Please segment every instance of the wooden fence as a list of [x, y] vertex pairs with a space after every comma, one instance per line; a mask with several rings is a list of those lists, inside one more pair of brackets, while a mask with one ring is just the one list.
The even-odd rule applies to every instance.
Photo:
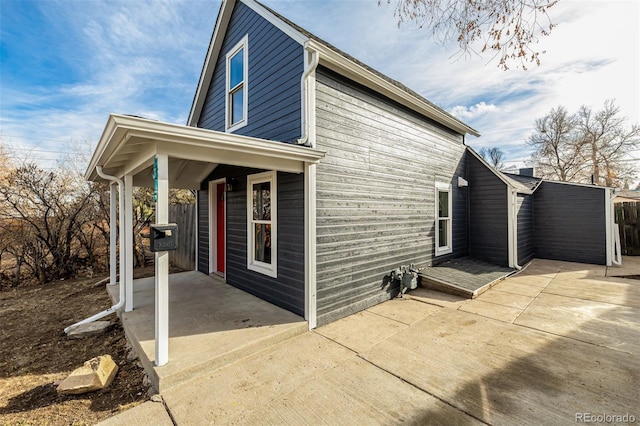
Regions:
[[185, 270], [193, 270], [195, 267], [195, 204], [171, 204], [169, 207], [169, 221], [178, 225], [178, 235], [177, 250], [169, 252], [169, 260], [172, 265]]
[[616, 222], [619, 226], [620, 239], [621, 245], [621, 251], [623, 255], [640, 255], [640, 226], [638, 220], [640, 216], [640, 202], [624, 202], [620, 203], [615, 203], [615, 214]]

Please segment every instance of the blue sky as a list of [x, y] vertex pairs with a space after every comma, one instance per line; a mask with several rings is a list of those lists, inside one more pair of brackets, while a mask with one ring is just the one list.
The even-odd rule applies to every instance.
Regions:
[[[60, 153], [79, 150], [90, 154], [99, 138], [110, 112], [131, 114], [181, 124], [185, 124], [219, 8], [220, 1], [180, 0], [153, 1], [131, 0], [121, 1], [81, 0], [12, 1], [0, 0], [0, 138], [17, 152], [52, 168]], [[559, 104], [574, 112], [581, 104], [600, 109], [606, 99], [614, 99], [630, 123], [640, 123], [640, 3], [636, 0], [563, 0], [549, 12], [557, 27], [539, 43], [544, 51], [541, 66], [503, 71], [487, 57], [458, 58], [456, 45], [439, 45], [428, 38], [427, 33], [408, 24], [399, 29], [391, 6], [372, 0], [274, 1], [263, 2], [306, 29], [371, 66], [405, 84], [478, 130], [483, 136], [467, 138], [473, 148], [497, 146], [507, 154], [508, 165], [521, 165], [530, 152], [524, 143], [534, 126], [534, 121]], [[640, 152], [631, 152], [631, 157], [640, 158]]]

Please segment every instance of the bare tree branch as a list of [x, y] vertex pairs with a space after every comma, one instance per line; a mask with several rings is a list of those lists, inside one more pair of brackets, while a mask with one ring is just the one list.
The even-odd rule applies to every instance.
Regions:
[[528, 143], [534, 150], [529, 162], [538, 168], [540, 176], [563, 181], [575, 181], [610, 186], [627, 187], [638, 171], [635, 164], [626, 161], [625, 156], [628, 152], [640, 146], [640, 127], [636, 124], [627, 129], [625, 125], [626, 119], [620, 116], [620, 108], [615, 105], [613, 101], [609, 100], [605, 102], [603, 110], [594, 112], [590, 107], [581, 106], [576, 114], [570, 115], [564, 107], [553, 108], [545, 117], [536, 120], [536, 131], [529, 137]]
[[[554, 27], [547, 10], [557, 4], [558, 0], [394, 0], [396, 17], [400, 26], [411, 21], [421, 28], [426, 27], [430, 29], [431, 35], [435, 40], [443, 44], [452, 41], [457, 41], [462, 55], [477, 53], [473, 46], [478, 46], [481, 54], [493, 52], [494, 58], [499, 57], [498, 66], [506, 71], [512, 62], [525, 69], [530, 62], [539, 66], [541, 52], [533, 47], [541, 37], [548, 36]], [[393, 1], [387, 0], [389, 4]]]

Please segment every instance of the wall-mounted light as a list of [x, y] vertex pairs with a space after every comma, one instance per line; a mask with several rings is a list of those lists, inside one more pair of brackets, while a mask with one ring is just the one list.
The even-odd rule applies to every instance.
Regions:
[[232, 178], [228, 180], [226, 184], [226, 192], [232, 192], [234, 191], [234, 187], [236, 182], [235, 178]]

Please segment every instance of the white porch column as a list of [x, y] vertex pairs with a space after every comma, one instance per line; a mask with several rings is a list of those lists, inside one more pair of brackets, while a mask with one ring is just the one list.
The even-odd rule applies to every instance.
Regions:
[[125, 234], [126, 259], [124, 267], [125, 269], [125, 312], [129, 312], [133, 310], [133, 259], [135, 252], [133, 248], [133, 177], [130, 173], [124, 176], [124, 187], [125, 206], [123, 230]]
[[114, 182], [109, 185], [110, 193], [110, 219], [109, 223], [110, 245], [109, 252], [110, 258], [109, 262], [110, 272], [110, 278], [109, 285], [115, 285], [117, 281], [117, 190], [115, 182]]
[[[155, 253], [155, 362], [157, 366], [165, 365], [168, 361], [168, 356], [169, 292], [169, 253], [165, 251]], [[155, 213], [156, 217], [156, 224], [164, 224], [168, 223], [168, 154], [157, 154], [157, 194], [156, 209]]]
[[316, 253], [316, 164], [309, 163], [305, 163], [304, 187], [305, 207], [305, 316], [310, 330], [316, 328], [317, 324], [317, 299], [316, 294], [317, 290]]

